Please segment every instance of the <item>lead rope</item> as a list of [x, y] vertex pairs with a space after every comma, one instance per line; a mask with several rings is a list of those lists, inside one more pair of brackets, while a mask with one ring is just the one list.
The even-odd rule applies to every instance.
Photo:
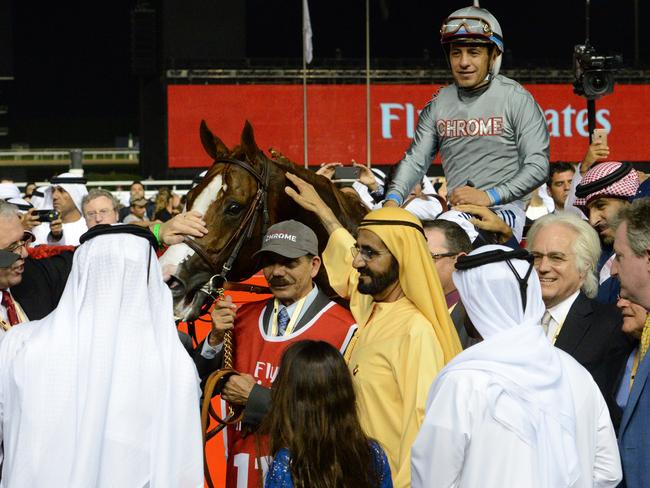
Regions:
[[[233, 342], [232, 331], [230, 330], [225, 333], [223, 341], [223, 350], [224, 352], [222, 368], [210, 374], [206, 380], [201, 410], [201, 420], [203, 439], [204, 465], [204, 472], [205, 480], [209, 488], [214, 488], [214, 483], [211, 476], [207, 459], [207, 452], [206, 450], [207, 442], [215, 436], [225, 427], [240, 422], [243, 417], [244, 409], [242, 406], [237, 406], [227, 405], [227, 413], [226, 417], [222, 419], [214, 410], [211, 403], [215, 388], [222, 380], [226, 379], [230, 376], [237, 373], [233, 368]], [[213, 429], [209, 431], [210, 419], [214, 419], [219, 425]], [[223, 297], [224, 290], [222, 288], [218, 290], [218, 299]]]

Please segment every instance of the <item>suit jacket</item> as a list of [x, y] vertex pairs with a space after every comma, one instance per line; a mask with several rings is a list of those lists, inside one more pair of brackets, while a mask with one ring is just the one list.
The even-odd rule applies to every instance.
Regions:
[[650, 480], [647, 470], [650, 463], [650, 386], [647, 381], [650, 374], [650, 355], [646, 355], [639, 365], [626, 407], [621, 420], [618, 438], [619, 442], [619, 448], [622, 461], [624, 480], [619, 487], [636, 488], [644, 488], [648, 486]]
[[615, 428], [619, 425], [622, 413], [615, 401], [616, 394], [620, 379], [628, 357], [634, 346], [633, 341], [621, 331], [622, 315], [615, 305], [599, 303], [580, 292], [578, 296], [571, 307], [556, 341], [555, 346], [568, 353], [590, 372], [601, 391], [609, 409], [611, 418]]
[[71, 269], [74, 252], [70, 251], [63, 251], [62, 253], [47, 258], [37, 259], [29, 257], [25, 259], [24, 270], [21, 283], [11, 288], [12, 294], [18, 301], [25, 312], [29, 320], [37, 320], [43, 318], [56, 308], [66, 284]]

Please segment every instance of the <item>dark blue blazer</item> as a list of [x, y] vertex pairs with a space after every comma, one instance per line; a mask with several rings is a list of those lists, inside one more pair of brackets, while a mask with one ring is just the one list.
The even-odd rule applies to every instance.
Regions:
[[619, 448], [622, 460], [624, 480], [619, 487], [634, 488], [645, 488], [650, 486], [650, 476], [648, 472], [650, 465], [650, 382], [648, 378], [650, 374], [650, 353], [644, 357], [638, 368], [629, 399], [623, 414], [619, 430]]

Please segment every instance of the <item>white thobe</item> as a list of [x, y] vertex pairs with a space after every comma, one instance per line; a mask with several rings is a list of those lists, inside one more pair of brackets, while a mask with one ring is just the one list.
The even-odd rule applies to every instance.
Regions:
[[[491, 375], [483, 371], [457, 371], [448, 373], [434, 397], [429, 396], [425, 419], [412, 449], [412, 488], [510, 488], [537, 488], [536, 449], [499, 423], [491, 415], [486, 393], [491, 381]], [[572, 488], [601, 488], [617, 486], [622, 477], [621, 466], [615, 434], [605, 402], [590, 374], [566, 353], [559, 351], [563, 369], [570, 383], [575, 411], [576, 439], [581, 475]], [[515, 401], [503, 394], [498, 401], [511, 403], [510, 408], [517, 408]]]
[[78, 220], [73, 222], [63, 224], [63, 236], [59, 241], [52, 239], [50, 232], [50, 223], [43, 223], [35, 227], [32, 231], [35, 237], [34, 244], [60, 245], [79, 246], [79, 237], [88, 230], [84, 217]]

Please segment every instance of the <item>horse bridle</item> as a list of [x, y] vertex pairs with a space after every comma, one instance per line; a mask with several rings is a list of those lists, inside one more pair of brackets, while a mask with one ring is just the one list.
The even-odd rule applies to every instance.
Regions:
[[262, 212], [263, 224], [262, 235], [266, 232], [270, 220], [268, 209], [267, 197], [270, 175], [267, 162], [262, 161], [261, 172], [256, 171], [254, 167], [248, 163], [234, 158], [218, 158], [213, 163], [233, 164], [247, 171], [257, 181], [257, 192], [248, 208], [246, 213], [238, 228], [224, 246], [225, 250], [235, 242], [229, 257], [219, 271], [213, 265], [206, 250], [193, 238], [186, 236], [184, 241], [208, 266], [214, 274], [199, 290], [214, 300], [222, 293], [223, 287], [227, 280], [227, 276], [243, 245], [252, 235], [260, 208]]

